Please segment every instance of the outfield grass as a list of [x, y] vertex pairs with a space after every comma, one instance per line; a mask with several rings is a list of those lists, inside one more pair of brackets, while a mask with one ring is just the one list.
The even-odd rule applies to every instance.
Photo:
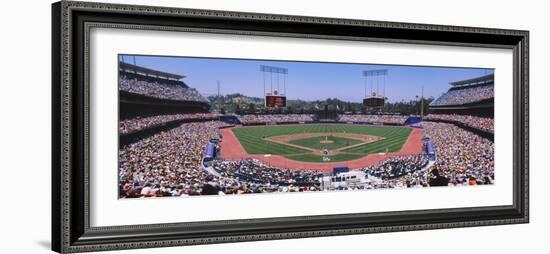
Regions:
[[[354, 139], [333, 136], [327, 135], [328, 136], [323, 136], [308, 138], [291, 140], [287, 143], [289, 143], [301, 146], [320, 150], [324, 148], [331, 150], [337, 149], [343, 147], [349, 146], [361, 143], [362, 141]], [[332, 141], [332, 143], [320, 143], [324, 140]]]
[[380, 126], [360, 125], [338, 124], [309, 124], [305, 125], [291, 125], [269, 126], [263, 126], [239, 128], [233, 128], [232, 130], [242, 145], [249, 154], [266, 154], [281, 155], [294, 160], [312, 162], [323, 162], [322, 156], [314, 155], [310, 151], [291, 146], [264, 140], [264, 138], [274, 136], [304, 133], [344, 133], [364, 134], [384, 137], [384, 139], [371, 143], [347, 149], [334, 156], [329, 156], [330, 162], [345, 161], [359, 158], [371, 153], [399, 151], [406, 140], [411, 130], [407, 128], [395, 126]]

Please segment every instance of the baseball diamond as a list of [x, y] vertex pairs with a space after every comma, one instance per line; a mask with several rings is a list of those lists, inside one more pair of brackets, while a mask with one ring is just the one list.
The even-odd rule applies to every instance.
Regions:
[[[249, 154], [264, 154], [281, 155], [289, 159], [300, 161], [313, 162], [338, 162], [356, 159], [372, 153], [389, 152], [394, 152], [400, 150], [410, 132], [410, 128], [390, 126], [350, 125], [334, 124], [309, 124], [307, 125], [290, 125], [235, 128], [232, 129], [242, 145]], [[277, 141], [276, 137], [285, 137], [285, 135], [292, 135], [295, 137], [285, 141]], [[336, 142], [326, 144], [320, 143], [327, 137]], [[327, 155], [322, 155], [323, 146], [329, 151]], [[361, 136], [364, 135], [364, 140], [351, 138]], [[344, 138], [345, 134], [355, 134], [349, 136], [350, 138]], [[314, 133], [314, 137], [310, 136]], [[336, 134], [341, 137], [334, 136]], [[348, 146], [345, 142], [349, 142]]]

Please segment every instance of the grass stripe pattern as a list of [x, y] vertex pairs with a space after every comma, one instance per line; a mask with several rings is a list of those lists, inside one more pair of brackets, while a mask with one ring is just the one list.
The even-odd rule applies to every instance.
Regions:
[[[303, 125], [289, 125], [261, 126], [237, 128], [231, 129], [248, 154], [267, 154], [280, 155], [288, 158], [294, 160], [310, 162], [334, 162], [351, 160], [365, 156], [372, 153], [389, 152], [394, 152], [399, 151], [409, 136], [411, 129], [397, 126], [382, 126], [362, 125], [340, 124], [307, 124]], [[336, 133], [345, 133], [364, 134], [382, 137], [385, 139], [343, 150], [340, 153], [333, 156], [328, 156], [329, 160], [323, 160], [323, 156], [316, 155], [305, 149], [265, 140], [267, 137], [303, 133]], [[354, 141], [344, 141], [348, 144]]]

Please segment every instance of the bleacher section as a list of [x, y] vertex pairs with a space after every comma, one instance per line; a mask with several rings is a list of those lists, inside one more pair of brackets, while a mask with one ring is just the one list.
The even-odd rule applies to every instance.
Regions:
[[313, 115], [307, 114], [287, 114], [283, 115], [273, 114], [266, 114], [264, 115], [241, 115], [237, 116], [239, 120], [242, 124], [253, 124], [276, 123], [292, 123], [311, 122], [314, 120]]
[[427, 120], [440, 121], [444, 122], [459, 123], [485, 131], [494, 132], [494, 119], [490, 118], [486, 118], [473, 116], [464, 115], [448, 114], [429, 114], [423, 119]]
[[147, 68], [119, 61], [119, 82], [118, 86], [119, 92], [119, 145], [123, 146], [144, 139], [162, 131], [167, 131], [184, 123], [203, 122], [219, 120], [220, 115], [215, 115], [209, 112], [209, 101], [195, 89], [190, 87], [182, 81], [185, 76]]
[[121, 91], [148, 96], [156, 98], [180, 101], [185, 101], [208, 102], [208, 100], [201, 95], [197, 90], [183, 85], [177, 84], [177, 82], [165, 80], [153, 79], [149, 77], [144, 77], [140, 75], [133, 75], [133, 78], [127, 75], [122, 75], [119, 79], [119, 90]]
[[489, 84], [487, 85], [481, 85], [470, 87], [462, 87], [452, 88], [447, 92], [437, 99], [433, 101], [430, 105], [434, 106], [451, 105], [460, 105], [472, 103], [484, 100], [493, 98], [494, 88], [494, 84]]
[[442, 114], [451, 114], [470, 115], [488, 117], [493, 117], [494, 111], [494, 74], [449, 83], [452, 87], [445, 93], [430, 103], [429, 108], [429, 113]]
[[221, 116], [222, 115], [217, 114], [207, 113], [197, 113], [195, 114], [180, 114], [160, 115], [150, 116], [144, 117], [138, 116], [134, 118], [122, 120], [119, 121], [119, 133], [126, 134], [136, 132], [144, 129], [156, 127], [156, 126], [166, 124], [174, 121], [185, 120], [200, 120], [198, 119], [212, 120]]
[[340, 115], [340, 121], [343, 122], [366, 123], [378, 124], [382, 124], [403, 125], [408, 120], [409, 116], [397, 115]]
[[185, 76], [180, 75], [147, 68], [122, 62], [119, 62], [119, 116], [121, 121], [131, 119], [152, 117], [160, 115], [192, 114], [209, 113], [210, 102], [195, 89], [189, 86], [182, 81]]

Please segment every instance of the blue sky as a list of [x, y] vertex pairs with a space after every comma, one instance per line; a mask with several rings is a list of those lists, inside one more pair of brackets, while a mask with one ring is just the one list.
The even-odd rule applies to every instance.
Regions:
[[[384, 82], [383, 77], [366, 79], [361, 75], [364, 70], [388, 69], [388, 73], [385, 79], [385, 94], [391, 102], [414, 99], [420, 93], [424, 85], [424, 97], [437, 97], [449, 89], [449, 82], [471, 78], [493, 73], [493, 69], [433, 67], [361, 64], [353, 64], [281, 61], [247, 60], [211, 58], [169, 57], [147, 56], [136, 56], [135, 60], [137, 65], [166, 72], [174, 73], [186, 76], [184, 80], [189, 86], [198, 89], [203, 95], [212, 95], [217, 94], [217, 82], [220, 81], [220, 94], [240, 93], [250, 96], [263, 97], [264, 77], [260, 69], [260, 65], [274, 66], [289, 69], [285, 79], [287, 99], [322, 100], [329, 98], [337, 98], [347, 101], [360, 102], [365, 96], [365, 82], [367, 82], [367, 91], [370, 95], [371, 88], [376, 91], [378, 83], [379, 94], [383, 92]], [[123, 55], [124, 62], [133, 63], [134, 57], [127, 55]], [[266, 84], [268, 92], [271, 86], [270, 75], [266, 74]], [[283, 91], [283, 79], [282, 74], [279, 78], [279, 90]], [[273, 74], [273, 86], [276, 87], [276, 75]]]

